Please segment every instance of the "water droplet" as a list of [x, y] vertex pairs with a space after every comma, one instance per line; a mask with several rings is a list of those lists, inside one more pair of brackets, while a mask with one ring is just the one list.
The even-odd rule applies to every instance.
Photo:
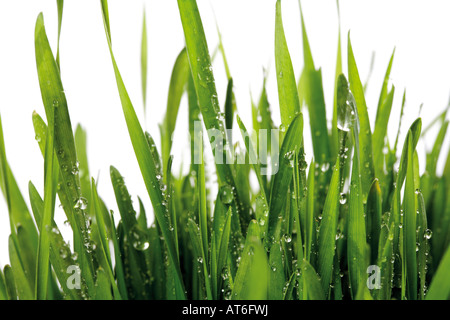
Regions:
[[143, 251], [149, 248], [149, 243], [148, 238], [146, 233], [138, 224], [134, 225], [130, 231], [131, 239], [132, 244], [135, 249], [139, 251]]
[[87, 209], [87, 205], [88, 203], [86, 199], [82, 197], [78, 198], [74, 205], [74, 209], [86, 210]]
[[324, 172], [328, 171], [328, 170], [330, 167], [330, 163], [328, 162], [324, 162], [321, 167], [321, 171]]
[[346, 193], [340, 193], [340, 197], [339, 200], [340, 204], [345, 204], [347, 201], [347, 197]]
[[54, 99], [53, 102], [53, 107], [57, 108], [59, 105], [59, 101], [56, 99]]
[[432, 236], [432, 231], [430, 229], [426, 229], [424, 233], [424, 237], [427, 239], [430, 239]]
[[203, 258], [202, 257], [198, 257], [197, 262], [198, 260], [198, 263], [202, 264], [203, 262]]
[[279, 129], [281, 132], [285, 132], [286, 130], [286, 129], [285, 125], [281, 124], [279, 128]]
[[230, 204], [233, 200], [233, 191], [232, 187], [228, 185], [225, 185], [220, 188], [220, 198], [222, 202], [226, 204]]

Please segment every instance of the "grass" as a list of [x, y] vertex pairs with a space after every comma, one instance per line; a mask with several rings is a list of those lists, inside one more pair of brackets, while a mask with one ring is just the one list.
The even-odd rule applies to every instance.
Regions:
[[[170, 82], [166, 114], [160, 126], [161, 142], [159, 150], [151, 135], [142, 129], [114, 56], [107, 0], [100, 0], [107, 43], [129, 135], [156, 219], [152, 223], [141, 200], [135, 208], [120, 172], [111, 166], [110, 175], [120, 216], [118, 222], [98, 192], [95, 179], [89, 175], [86, 132], [79, 126], [73, 131], [60, 74], [59, 43], [64, 1], [58, 1], [58, 49], [54, 59], [47, 37], [42, 14], [37, 17], [35, 32], [36, 63], [45, 117], [33, 113], [33, 124], [45, 166], [44, 190], [39, 191], [29, 182], [29, 209], [8, 163], [0, 118], [0, 185], [8, 207], [11, 231], [9, 242], [10, 263], [0, 270], [0, 300], [89, 299], [209, 299], [333, 300], [366, 299], [383, 300], [450, 299], [450, 278], [446, 273], [450, 268], [450, 162], [449, 153], [442, 175], [438, 175], [437, 164], [448, 127], [447, 108], [423, 131], [421, 118], [413, 122], [404, 141], [388, 141], [387, 128], [396, 88], [387, 86], [394, 55], [389, 62], [377, 105], [375, 125], [371, 127], [366, 105], [365, 92], [348, 33], [348, 71], [342, 70], [341, 36], [340, 31], [336, 62], [333, 115], [326, 115], [321, 69], [316, 69], [301, 12], [304, 65], [300, 78], [296, 80], [284, 32], [280, 0], [275, 6], [275, 56], [281, 124], [275, 126], [264, 85], [258, 102], [252, 105], [252, 128], [258, 133], [269, 130], [269, 135], [252, 136], [239, 116], [233, 90], [233, 82], [220, 35], [217, 53], [223, 57], [228, 83], [225, 105], [220, 108], [211, 60], [196, 0], [177, 0], [186, 43], [175, 62]], [[191, 169], [187, 175], [173, 173], [170, 138], [175, 129], [177, 116], [184, 94], [188, 97]], [[194, 127], [201, 120], [208, 133], [215, 159], [232, 161], [215, 161], [218, 193], [213, 194], [203, 160], [204, 140]], [[439, 128], [433, 147], [426, 155], [425, 172], [420, 176], [417, 143], [433, 125]], [[141, 80], [144, 108], [146, 104], [147, 68], [147, 34], [144, 14], [141, 45]], [[54, 208], [57, 196], [73, 232], [72, 247], [62, 236], [53, 216], [63, 213]], [[304, 125], [303, 108], [308, 109], [314, 157], [309, 164], [305, 159], [303, 133]], [[244, 143], [239, 149], [239, 138], [227, 132], [238, 124]], [[251, 175], [256, 175], [257, 187], [250, 187]], [[272, 175], [263, 174], [270, 164]], [[215, 197], [213, 207], [207, 197]]]

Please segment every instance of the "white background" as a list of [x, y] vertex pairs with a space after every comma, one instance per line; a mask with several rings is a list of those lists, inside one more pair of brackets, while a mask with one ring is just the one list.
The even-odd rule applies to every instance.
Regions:
[[[419, 104], [424, 103], [421, 115], [426, 126], [447, 104], [450, 88], [449, 1], [380, 0], [374, 1], [344, 0], [340, 2], [342, 34], [343, 69], [346, 74], [347, 32], [351, 29], [351, 38], [362, 81], [367, 79], [373, 50], [376, 54], [374, 68], [366, 96], [370, 117], [374, 119], [379, 92], [390, 55], [396, 46], [396, 52], [390, 81], [397, 87], [389, 129], [391, 140], [395, 137], [403, 89], [407, 87], [407, 103], [400, 141], [402, 145], [406, 130], [419, 114]], [[131, 145], [123, 116], [105, 36], [99, 1], [87, 0], [66, 0], [60, 45], [62, 79], [67, 97], [73, 128], [80, 122], [88, 133], [88, 152], [91, 175], [99, 179], [99, 192], [110, 208], [117, 212], [109, 177], [109, 165], [115, 165], [123, 175], [133, 196], [140, 195], [148, 211], [151, 207]], [[45, 0], [9, 1], [1, 0], [0, 5], [0, 107], [8, 160], [24, 197], [28, 198], [28, 181], [32, 180], [42, 195], [43, 181], [43, 161], [36, 142], [31, 119], [33, 109], [45, 117], [38, 84], [34, 52], [34, 26], [38, 13], [43, 11], [46, 30], [52, 47], [56, 53], [57, 18], [56, 1]], [[135, 108], [144, 127], [160, 142], [158, 126], [164, 115], [171, 70], [176, 57], [185, 44], [176, 0], [142, 1], [111, 0], [109, 4], [113, 49], [123, 78]], [[262, 83], [263, 67], [269, 68], [268, 94], [275, 120], [279, 125], [279, 116], [275, 75], [274, 42], [275, 0], [197, 0], [211, 53], [218, 43], [214, 15], [220, 28], [234, 84], [239, 114], [247, 125], [251, 124], [250, 91], [256, 100], [259, 96]], [[316, 67], [322, 67], [325, 96], [330, 120], [337, 45], [338, 18], [335, 0], [310, 1], [303, 0], [302, 4], [308, 34]], [[303, 66], [299, 6], [297, 0], [282, 0], [284, 27], [297, 79]], [[144, 120], [140, 79], [140, 46], [144, 3], [147, 16], [149, 61], [147, 100], [148, 114]], [[186, 99], [182, 99], [173, 149], [175, 157], [174, 168], [187, 167], [189, 159], [186, 134], [187, 126]], [[5, 202], [0, 199], [0, 266], [8, 263], [7, 240], [9, 233], [8, 213]], [[222, 108], [226, 87], [226, 77], [220, 57], [214, 62], [214, 72]], [[64, 221], [63, 213], [59, 209], [56, 214], [57, 222]], [[305, 129], [305, 141], [310, 141], [308, 124]], [[307, 145], [307, 159], [312, 157], [311, 146]], [[419, 153], [431, 147], [421, 144]]]

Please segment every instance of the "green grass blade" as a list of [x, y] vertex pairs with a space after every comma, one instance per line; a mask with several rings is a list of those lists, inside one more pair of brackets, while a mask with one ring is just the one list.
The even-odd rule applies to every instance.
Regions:
[[340, 194], [340, 159], [338, 156], [331, 180], [322, 215], [322, 220], [320, 226], [318, 238], [318, 271], [321, 277], [321, 284], [326, 297], [329, 296], [329, 293], [333, 270], [330, 267], [333, 263], [335, 252], [335, 247], [337, 227], [337, 223], [339, 215], [340, 203], [339, 204]]
[[[91, 185], [89, 169], [87, 153], [87, 135], [85, 130], [80, 126], [82, 125], [77, 125], [75, 132], [75, 144], [78, 162], [79, 166], [74, 170], [78, 169], [78, 173], [80, 178], [81, 193], [85, 199], [91, 199]], [[87, 210], [89, 213], [89, 203], [87, 203]]]
[[275, 176], [272, 185], [270, 196], [270, 207], [268, 225], [268, 232], [266, 240], [267, 244], [271, 243], [281, 236], [275, 234], [277, 227], [280, 213], [281, 213], [286, 201], [286, 195], [292, 178], [293, 162], [295, 154], [300, 150], [303, 132], [303, 118], [301, 112], [293, 120], [286, 133], [281, 149], [278, 163], [279, 167], [278, 171]]
[[283, 287], [284, 289], [286, 279], [285, 278], [282, 253], [282, 248], [280, 242], [277, 242], [272, 244], [270, 251], [269, 262], [269, 267], [268, 292], [268, 300], [283, 300]]
[[300, 106], [297, 87], [293, 68], [284, 32], [281, 11], [281, 1], [278, 0], [276, 4], [275, 44], [275, 57], [279, 100], [281, 119], [282, 124], [286, 130], [290, 125], [294, 118], [300, 111]]
[[301, 102], [305, 103], [309, 111], [311, 134], [315, 161], [320, 165], [330, 162], [330, 143], [328, 134], [325, 103], [323, 90], [321, 69], [316, 70], [314, 64], [309, 42], [308, 39], [302, 11], [300, 1], [299, 1], [301, 21], [303, 45], [304, 67], [302, 72], [298, 90], [302, 98]]
[[58, 20], [58, 28], [57, 47], [56, 62], [58, 66], [59, 70], [60, 68], [60, 52], [59, 48], [61, 29], [63, 14], [64, 0], [57, 0]]
[[325, 300], [325, 296], [322, 287], [321, 281], [318, 276], [316, 272], [309, 262], [303, 260], [301, 264], [302, 276], [303, 277], [309, 300]]
[[366, 226], [366, 231], [367, 239], [371, 249], [371, 258], [370, 260], [372, 264], [375, 264], [377, 260], [380, 235], [381, 222], [382, 208], [382, 198], [380, 186], [378, 179], [376, 178], [373, 183], [369, 191], [367, 203]]
[[378, 122], [383, 116], [383, 111], [382, 113], [380, 109], [385, 102], [386, 97], [387, 99], [388, 93], [388, 84], [392, 67], [395, 52], [395, 48], [394, 48], [386, 71], [381, 90], [378, 102], [377, 109], [376, 122]]
[[11, 300], [17, 300], [17, 293], [16, 286], [12, 269], [10, 265], [5, 265], [3, 272], [4, 274], [5, 279], [6, 289], [8, 295], [8, 299]]
[[348, 69], [350, 88], [355, 99], [360, 128], [359, 139], [361, 146], [363, 146], [363, 151], [360, 155], [360, 167], [364, 168], [361, 172], [362, 201], [366, 202], [368, 192], [375, 176], [374, 167], [372, 147], [372, 136], [366, 103], [364, 93], [354, 55], [350, 39], [350, 33], [348, 36]]
[[347, 220], [347, 254], [348, 266], [351, 290], [352, 297], [355, 298], [362, 282], [365, 282], [366, 278], [366, 231], [362, 193], [362, 181], [361, 172], [359, 164], [360, 154], [357, 128], [353, 127], [352, 129], [355, 142], [355, 148], [352, 163], [352, 167], [349, 198], [349, 208]]
[[[32, 285], [33, 281], [31, 281], [25, 272], [23, 262], [24, 261], [20, 258], [18, 250], [14, 242], [12, 237], [10, 235], [9, 240], [9, 253], [11, 265], [17, 290], [18, 298], [21, 300], [30, 300], [34, 298], [33, 289]], [[21, 254], [25, 254], [27, 252], [21, 252]]]
[[252, 220], [249, 225], [247, 236], [239, 265], [235, 279], [231, 298], [234, 300], [258, 300], [267, 299], [268, 284], [267, 277], [269, 271], [266, 253], [260, 241], [259, 236], [260, 232], [258, 223], [254, 220]]
[[339, 3], [337, 1], [337, 6], [339, 22], [338, 29], [338, 44], [336, 61], [335, 76], [333, 107], [333, 114], [331, 132], [331, 151], [332, 159], [335, 159], [338, 154], [339, 150], [339, 140], [337, 124], [337, 114], [338, 106], [337, 102], [338, 80], [340, 74], [342, 74], [342, 58], [341, 35], [341, 27], [339, 7]]
[[8, 298], [8, 294], [7, 290], [4, 276], [2, 271], [0, 268], [0, 301], [7, 300]]
[[[83, 290], [77, 290], [69, 289], [67, 285], [71, 273], [67, 273], [68, 268], [71, 266], [76, 265], [77, 254], [73, 254], [65, 242], [56, 224], [53, 219], [52, 224], [52, 232], [49, 233], [50, 251], [50, 261], [64, 293], [66, 294], [68, 298], [75, 300], [81, 299], [87, 296], [86, 288], [80, 288]], [[29, 197], [33, 213], [38, 226], [41, 226], [41, 220], [43, 216], [44, 202], [40, 196], [34, 185], [30, 181], [29, 186]]]
[[[226, 217], [225, 223], [220, 241], [218, 248], [217, 267], [217, 273], [216, 271], [218, 282], [219, 283], [223, 276], [224, 269], [226, 266], [226, 262], [228, 255], [228, 250], [230, 237], [231, 223], [231, 217], [232, 213], [231, 208], [229, 208]], [[216, 290], [219, 297], [219, 294], [221, 289], [219, 285]]]
[[166, 171], [167, 163], [170, 154], [172, 143], [172, 138], [175, 127], [177, 117], [181, 99], [186, 87], [190, 70], [189, 69], [189, 63], [185, 48], [183, 48], [176, 59], [171, 76], [167, 101], [167, 107], [166, 112], [161, 129], [161, 139], [162, 153], [161, 151], [164, 172]]
[[37, 230], [29, 212], [27, 205], [21, 193], [7, 160], [4, 139], [2, 121], [0, 116], [0, 184], [7, 206], [9, 214], [11, 230], [15, 237], [17, 227], [21, 226], [25, 229], [28, 236], [27, 242], [33, 247], [33, 251], [36, 252], [38, 237]]
[[186, 297], [182, 277], [175, 246], [174, 236], [169, 226], [170, 222], [162, 193], [159, 187], [156, 170], [148, 143], [138, 119], [119, 71], [112, 51], [107, 1], [101, 0], [102, 12], [106, 35], [116, 78], [117, 85], [125, 118], [133, 147], [148, 193], [152, 202], [156, 218], [159, 224], [168, 248], [169, 258], [176, 272], [175, 279], [177, 297], [181, 299]]
[[404, 251], [403, 256], [406, 266], [407, 296], [408, 300], [417, 300], [417, 265], [416, 248], [417, 244], [416, 239], [416, 221], [417, 211], [415, 197], [414, 174], [414, 152], [411, 134], [407, 141], [408, 146], [407, 167], [407, 171], [404, 195], [404, 220], [403, 239], [404, 243], [403, 245]]
[[448, 300], [450, 296], [450, 277], [448, 277], [448, 270], [450, 270], [450, 246], [448, 246], [442, 260], [441, 261], [437, 270], [433, 277], [431, 284], [426, 296], [426, 300]]
[[315, 216], [314, 214], [315, 210], [315, 204], [317, 207], [317, 203], [315, 203], [315, 162], [311, 160], [311, 162], [308, 174], [307, 187], [306, 211], [305, 218], [305, 257], [306, 261], [310, 262], [313, 244], [316, 240], [316, 233], [314, 232]]

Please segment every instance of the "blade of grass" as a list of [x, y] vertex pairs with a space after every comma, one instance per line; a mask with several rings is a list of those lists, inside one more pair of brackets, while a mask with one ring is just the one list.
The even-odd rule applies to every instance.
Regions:
[[446, 250], [446, 251], [441, 261], [437, 270], [432, 279], [431, 284], [426, 296], [426, 300], [447, 300], [450, 296], [450, 279], [448, 276], [448, 270], [450, 270], [450, 245]]
[[159, 181], [157, 178], [156, 169], [152, 160], [151, 152], [145, 136], [136, 114], [121, 76], [114, 57], [112, 49], [109, 23], [108, 6], [106, 0], [101, 1], [103, 19], [106, 35], [119, 93], [125, 118], [133, 147], [148, 193], [152, 202], [155, 214], [167, 245], [169, 257], [176, 273], [175, 277], [176, 291], [177, 297], [181, 299], [186, 298], [182, 276], [175, 246], [174, 236], [169, 227], [169, 219], [166, 206], [164, 205], [163, 196], [159, 186]]
[[[281, 119], [282, 124], [285, 130], [289, 127], [294, 118], [300, 111], [300, 106], [293, 68], [285, 36], [282, 19], [281, 8], [281, 1], [277, 0], [276, 7], [275, 39], [275, 57], [279, 100]], [[283, 129], [281, 129], [283, 137], [284, 136]]]
[[361, 183], [362, 199], [364, 203], [366, 202], [369, 189], [373, 181], [375, 172], [374, 169], [372, 146], [372, 137], [364, 93], [354, 55], [350, 39], [350, 32], [348, 35], [348, 69], [350, 88], [355, 99], [360, 128], [359, 135], [360, 144], [363, 146], [363, 151], [360, 155], [360, 162], [359, 167], [364, 168], [361, 172]]
[[292, 178], [292, 171], [294, 156], [300, 149], [302, 141], [303, 123], [303, 118], [301, 112], [293, 120], [287, 131], [280, 151], [279, 161], [279, 168], [274, 178], [272, 185], [270, 196], [270, 206], [266, 242], [267, 246], [280, 237], [274, 233], [277, 231], [278, 217], [282, 210], [285, 204], [286, 195]]
[[339, 214], [340, 202], [339, 204], [340, 194], [340, 158], [338, 157], [336, 162], [325, 203], [320, 226], [318, 238], [318, 270], [321, 277], [321, 282], [325, 297], [329, 297], [330, 286], [332, 278], [332, 274], [333, 270], [330, 267], [333, 263], [335, 252], [335, 248], [337, 225]]
[[234, 283], [233, 291], [231, 297], [234, 300], [243, 300], [247, 299], [252, 300], [258, 300], [267, 299], [268, 283], [267, 284], [268, 267], [268, 263], [265, 251], [259, 239], [259, 226], [256, 220], [252, 220], [249, 225], [246, 241], [237, 272]]
[[171, 76], [167, 101], [166, 113], [163, 120], [162, 126], [160, 127], [161, 133], [161, 151], [163, 166], [163, 172], [166, 172], [167, 164], [171, 150], [173, 133], [175, 129], [176, 121], [182, 96], [185, 90], [189, 74], [189, 63], [185, 48], [183, 48], [176, 59]]
[[148, 62], [148, 56], [147, 33], [147, 29], [146, 20], [145, 5], [143, 11], [142, 29], [141, 44], [141, 51], [140, 55], [141, 61], [140, 60], [141, 66], [141, 82], [142, 96], [144, 109], [144, 113], [146, 113], [147, 99], [147, 84]]

